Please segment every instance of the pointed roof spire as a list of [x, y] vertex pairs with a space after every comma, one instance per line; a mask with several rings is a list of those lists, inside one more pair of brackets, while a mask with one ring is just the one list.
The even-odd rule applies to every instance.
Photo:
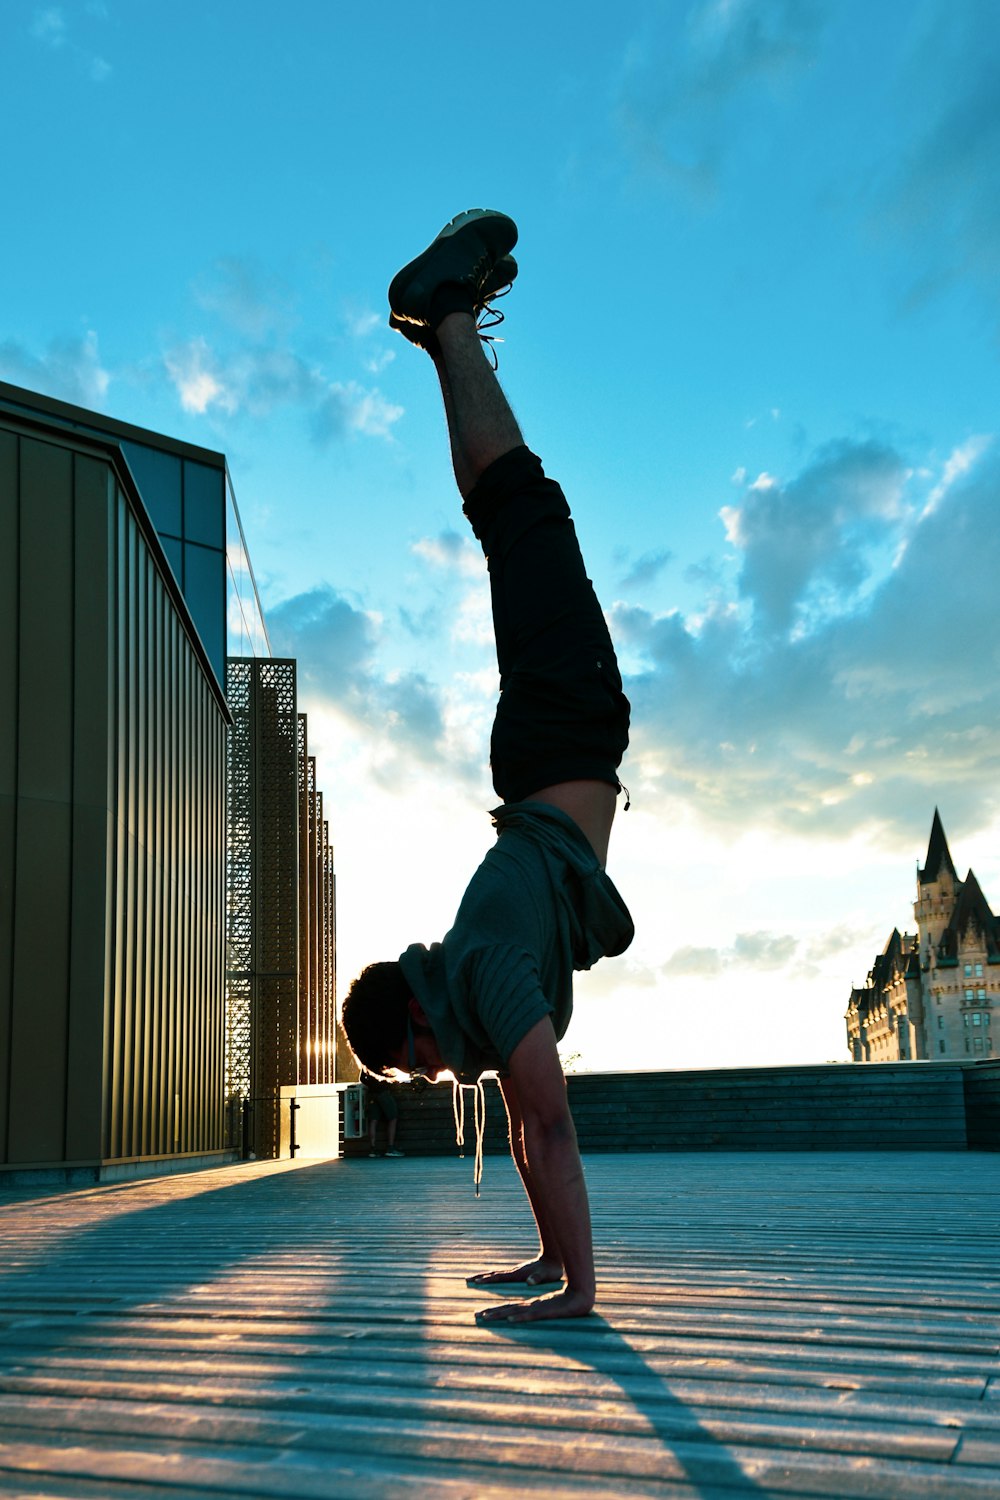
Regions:
[[942, 937], [942, 949], [947, 945], [949, 953], [957, 956], [958, 940], [965, 932], [969, 925], [974, 922], [984, 935], [988, 953], [991, 957], [1000, 954], [1000, 924], [990, 909], [976, 877], [970, 868], [948, 927]]
[[918, 883], [922, 885], [936, 881], [939, 877], [942, 863], [950, 870], [953, 878], [957, 881], [957, 872], [951, 857], [938, 808], [935, 808], [927, 854], [924, 867], [918, 870]]

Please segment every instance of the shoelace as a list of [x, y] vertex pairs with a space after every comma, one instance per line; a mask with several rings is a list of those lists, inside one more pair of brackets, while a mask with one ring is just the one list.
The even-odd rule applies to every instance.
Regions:
[[486, 1112], [485, 1090], [481, 1079], [474, 1084], [463, 1085], [456, 1080], [453, 1081], [453, 1110], [456, 1132], [456, 1143], [460, 1150], [460, 1156], [465, 1157], [464, 1146], [465, 1109], [464, 1090], [468, 1088], [474, 1091], [474, 1108], [476, 1139], [476, 1149], [474, 1171], [475, 1196], [479, 1198], [483, 1164], [483, 1146]]
[[495, 344], [505, 342], [488, 331], [499, 326], [505, 319], [504, 312], [491, 304], [510, 293], [512, 283], [506, 286], [487, 296], [477, 319], [477, 329], [480, 339], [486, 346], [492, 362], [492, 367], [495, 372], [498, 368], [498, 358]]

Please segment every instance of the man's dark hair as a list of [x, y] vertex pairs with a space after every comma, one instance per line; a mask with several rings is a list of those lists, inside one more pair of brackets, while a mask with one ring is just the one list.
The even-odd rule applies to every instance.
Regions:
[[390, 1055], [405, 1042], [408, 1007], [411, 991], [397, 961], [385, 961], [368, 965], [352, 983], [343, 1002], [342, 1023], [353, 1053], [363, 1067], [374, 1074], [382, 1074], [390, 1065]]

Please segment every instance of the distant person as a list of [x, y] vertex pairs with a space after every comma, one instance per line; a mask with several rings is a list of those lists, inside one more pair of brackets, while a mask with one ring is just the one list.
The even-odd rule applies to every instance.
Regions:
[[368, 1133], [370, 1146], [369, 1157], [376, 1158], [379, 1154], [376, 1148], [378, 1124], [381, 1118], [385, 1124], [387, 1146], [385, 1157], [400, 1158], [405, 1154], [395, 1147], [398, 1122], [398, 1106], [394, 1096], [391, 1082], [384, 1077], [362, 1070], [360, 1081], [366, 1090], [368, 1107]]
[[390, 324], [431, 355], [441, 384], [455, 474], [467, 517], [488, 561], [501, 692], [491, 739], [491, 769], [501, 805], [493, 811], [498, 839], [471, 880], [451, 929], [440, 944], [412, 944], [397, 961], [371, 964], [354, 982], [344, 1003], [343, 1024], [356, 1057], [368, 1071], [435, 1078], [447, 1070], [466, 1083], [496, 1069], [509, 1117], [511, 1149], [538, 1227], [540, 1252], [514, 1269], [473, 1275], [467, 1284], [485, 1290], [557, 1291], [531, 1301], [503, 1302], [477, 1314], [477, 1320], [517, 1322], [588, 1315], [596, 1294], [588, 1198], [557, 1048], [572, 1015], [572, 972], [625, 949], [634, 935], [630, 915], [604, 869], [620, 783], [616, 772], [628, 742], [629, 708], [605, 620], [585, 570], [566, 499], [528, 448], [480, 343], [476, 317], [518, 270], [510, 254], [518, 235], [512, 219], [492, 211], [470, 210], [451, 221], [424, 252], [400, 271], [389, 288]]

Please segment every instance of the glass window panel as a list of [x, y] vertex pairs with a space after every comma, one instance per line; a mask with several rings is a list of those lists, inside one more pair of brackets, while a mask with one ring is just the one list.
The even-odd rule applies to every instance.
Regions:
[[161, 535], [160, 540], [179, 586], [183, 576], [183, 551], [181, 542], [171, 537]]
[[174, 455], [131, 441], [123, 441], [121, 446], [147, 510], [158, 533], [180, 537], [182, 533], [181, 488], [181, 460]]
[[184, 583], [184, 596], [197, 629], [217, 675], [220, 684], [224, 682], [225, 640], [225, 553], [188, 543], [184, 549], [185, 572]]
[[240, 601], [245, 629], [248, 637], [247, 653], [259, 657], [270, 656], [270, 647], [253, 577], [252, 566], [244, 543], [234, 494], [230, 482], [227, 486], [227, 547]]
[[224, 471], [186, 459], [184, 465], [184, 540], [197, 542], [216, 548], [225, 547], [225, 510]]

